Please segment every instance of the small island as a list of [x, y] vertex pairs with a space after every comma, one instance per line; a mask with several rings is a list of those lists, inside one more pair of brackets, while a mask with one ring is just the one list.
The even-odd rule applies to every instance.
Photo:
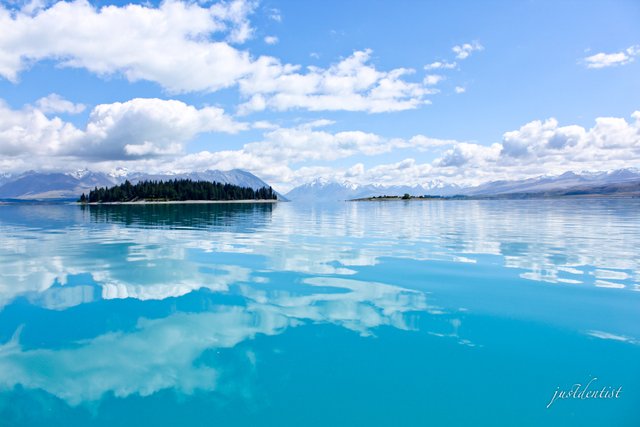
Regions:
[[402, 196], [384, 195], [352, 199], [349, 201], [380, 201], [409, 200], [439, 200], [446, 199], [445, 197], [434, 195], [427, 195], [413, 196], [407, 193]]
[[142, 181], [132, 185], [128, 180], [121, 184], [108, 188], [96, 188], [90, 191], [88, 195], [82, 194], [77, 202], [84, 204], [114, 203], [180, 203], [199, 202], [203, 203], [226, 202], [277, 202], [277, 195], [270, 186], [257, 189], [230, 184], [225, 184], [217, 182], [201, 181], [193, 181], [189, 179], [176, 179], [164, 181]]

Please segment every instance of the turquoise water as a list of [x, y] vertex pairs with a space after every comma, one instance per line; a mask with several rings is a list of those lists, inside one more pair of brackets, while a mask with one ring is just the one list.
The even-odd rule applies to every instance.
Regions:
[[[272, 205], [181, 205], [80, 207], [75, 205], [2, 205], [0, 214], [0, 426], [639, 426], [640, 420], [640, 200], [531, 200], [527, 201], [435, 201], [342, 203], [322, 206]], [[558, 399], [546, 408], [555, 393], [591, 381], [592, 389], [619, 389], [618, 398]]]

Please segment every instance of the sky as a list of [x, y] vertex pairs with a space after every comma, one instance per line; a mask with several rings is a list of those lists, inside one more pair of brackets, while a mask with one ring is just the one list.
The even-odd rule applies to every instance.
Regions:
[[108, 173], [143, 172], [166, 173], [238, 168], [250, 171], [282, 192], [319, 178], [363, 184], [418, 185], [436, 181], [468, 185], [499, 179], [515, 179], [574, 171], [599, 171], [640, 166], [640, 1], [363, 1], [173, 1], [138, 3], [76, 0], [67, 2], [0, 0], [0, 174], [16, 174], [27, 170], [68, 171], [84, 168]]

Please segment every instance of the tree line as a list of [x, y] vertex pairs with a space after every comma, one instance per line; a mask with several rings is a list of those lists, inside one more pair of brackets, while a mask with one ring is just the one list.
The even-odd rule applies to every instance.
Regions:
[[218, 182], [200, 181], [193, 181], [189, 179], [177, 179], [165, 181], [142, 181], [132, 185], [128, 180], [121, 184], [108, 188], [104, 187], [91, 190], [88, 195], [82, 194], [78, 202], [86, 203], [149, 201], [175, 201], [198, 200], [248, 200], [252, 199], [269, 200], [276, 200], [277, 196], [271, 187], [264, 187], [257, 189], [230, 184], [223, 184]]

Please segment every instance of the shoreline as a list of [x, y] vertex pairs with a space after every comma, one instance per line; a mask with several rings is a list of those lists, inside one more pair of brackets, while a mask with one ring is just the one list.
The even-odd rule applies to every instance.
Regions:
[[[423, 201], [446, 200], [452, 200], [455, 198], [437, 197], [413, 197], [406, 199], [400, 196], [396, 197], [373, 197], [350, 199], [345, 200], [351, 202], [362, 202], [362, 201], [366, 202], [385, 201]], [[457, 199], [460, 200], [460, 198]]]
[[521, 200], [559, 200], [582, 199], [636, 199], [640, 198], [640, 194], [632, 193], [595, 194], [548, 195], [540, 194], [527, 194], [516, 193], [510, 194], [491, 196], [453, 196], [431, 197], [412, 197], [408, 199], [404, 199], [400, 197], [365, 198], [347, 199], [346, 202], [382, 202], [401, 201], [405, 202], [412, 201], [440, 201], [489, 200], [504, 200], [508, 201]]
[[245, 199], [243, 200], [196, 200], [174, 201], [145, 201], [147, 200], [140, 201], [118, 202], [95, 202], [87, 203], [75, 202], [76, 204], [81, 205], [99, 206], [104, 205], [139, 205], [180, 204], [233, 204], [244, 203], [248, 204], [265, 203], [277, 203], [281, 201], [273, 199]]

